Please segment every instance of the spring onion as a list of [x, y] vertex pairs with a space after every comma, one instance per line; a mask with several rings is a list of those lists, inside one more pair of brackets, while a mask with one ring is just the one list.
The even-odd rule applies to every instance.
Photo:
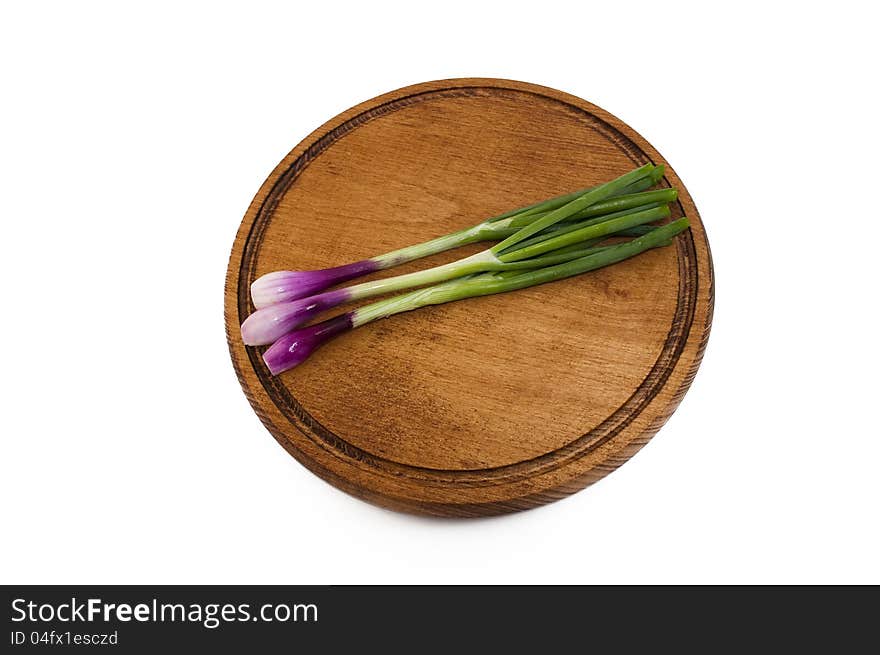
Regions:
[[[277, 303], [258, 310], [249, 315], [241, 326], [242, 338], [245, 344], [255, 346], [271, 344], [288, 332], [314, 319], [318, 314], [344, 303], [367, 298], [387, 292], [389, 287], [373, 286], [374, 282], [325, 292], [310, 297], [282, 303]], [[503, 262], [499, 261], [491, 262], [482, 270], [498, 272], [538, 268], [579, 258], [599, 249], [593, 247], [598, 240], [588, 240], [552, 251], [542, 256], [520, 261]], [[475, 273], [477, 269], [472, 269], [470, 274]]]
[[[240, 326], [245, 345], [270, 345], [263, 357], [273, 375], [297, 366], [322, 344], [339, 334], [385, 317], [426, 306], [519, 289], [568, 277], [625, 260], [649, 249], [664, 246], [689, 225], [685, 217], [662, 226], [650, 225], [671, 216], [668, 204], [678, 198], [675, 189], [647, 190], [663, 175], [663, 168], [647, 164], [604, 184], [557, 197], [493, 217], [471, 227], [414, 246], [339, 267], [310, 271], [282, 271], [262, 276], [251, 286], [252, 298], [257, 309]], [[496, 241], [495, 245], [470, 256], [440, 266], [327, 291], [327, 287], [349, 279], [463, 245], [486, 240]], [[306, 327], [302, 327], [325, 311], [339, 305], [401, 291], [405, 291]]]
[[[537, 256], [578, 243], [588, 246], [616, 232], [633, 228], [668, 217], [669, 211], [664, 201], [639, 204], [649, 200], [670, 200], [676, 197], [674, 189], [632, 194], [614, 199], [605, 209], [608, 213], [597, 215], [596, 207], [619, 190], [645, 179], [652, 182], [654, 170], [649, 164], [607, 183], [599, 185], [552, 210], [539, 212], [536, 219], [505, 238], [498, 245], [457, 261], [417, 272], [366, 282], [349, 287], [285, 301], [265, 304], [247, 318], [241, 327], [243, 341], [248, 345], [264, 345], [272, 342], [288, 331], [311, 320], [318, 314], [342, 303], [362, 300], [384, 294], [437, 283], [482, 272], [510, 270], [512, 262], [519, 262], [516, 268], [538, 268], [547, 264]], [[517, 217], [509, 217], [492, 223], [487, 229], [508, 230], [508, 225]], [[501, 253], [499, 247], [512, 243]], [[543, 211], [548, 205], [538, 205]], [[584, 216], [593, 216], [582, 220], [577, 220]]]
[[242, 339], [246, 345], [263, 345], [271, 343], [290, 330], [311, 320], [318, 314], [343, 303], [358, 301], [392, 292], [429, 285], [464, 276], [484, 272], [499, 272], [516, 269], [539, 268], [547, 265], [547, 260], [538, 256], [577, 244], [590, 245], [619, 231], [639, 226], [668, 217], [670, 211], [664, 206], [630, 210], [593, 218], [573, 225], [575, 230], [550, 232], [547, 238], [536, 243], [522, 242], [525, 246], [496, 256], [490, 248], [471, 256], [443, 265], [403, 275], [371, 281], [287, 302], [273, 304], [259, 309], [248, 317], [241, 326]]
[[[512, 238], [523, 228], [539, 223], [538, 227], [520, 239], [523, 240], [558, 221], [571, 221], [620, 211], [656, 202], [671, 202], [674, 198], [674, 190], [666, 189], [644, 192], [662, 178], [665, 167], [648, 164], [628, 175], [630, 179], [609, 189], [607, 184], [580, 190], [499, 215], [467, 228], [418, 244], [396, 250], [368, 259], [330, 268], [301, 271], [277, 271], [261, 276], [250, 286], [253, 305], [258, 309], [277, 303], [305, 298], [334, 285], [458, 247], [483, 241], [501, 241]], [[571, 203], [581, 203], [572, 209]], [[592, 194], [585, 202], [582, 197]]]
[[571, 260], [527, 270], [507, 270], [487, 272], [462, 277], [372, 303], [316, 324], [288, 332], [265, 351], [263, 358], [271, 373], [277, 375], [302, 363], [319, 347], [334, 337], [378, 319], [427, 306], [479, 296], [501, 293], [558, 280], [610, 265], [637, 255], [649, 249], [668, 244], [672, 238], [688, 227], [687, 218], [681, 218], [623, 243], [597, 248], [589, 253]]

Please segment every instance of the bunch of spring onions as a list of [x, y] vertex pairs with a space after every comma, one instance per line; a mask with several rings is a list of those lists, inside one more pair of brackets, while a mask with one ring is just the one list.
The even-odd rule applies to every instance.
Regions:
[[[364, 260], [337, 267], [310, 271], [279, 271], [262, 276], [250, 287], [255, 310], [240, 327], [244, 343], [253, 346], [272, 344], [262, 355], [270, 371], [276, 375], [298, 365], [330, 338], [378, 319], [430, 305], [520, 289], [573, 276], [625, 260], [652, 248], [670, 244], [673, 237], [689, 227], [686, 217], [661, 225], [655, 225], [670, 216], [668, 205], [677, 199], [677, 191], [668, 188], [649, 190], [663, 177], [663, 167], [647, 164], [604, 184], [570, 193], [493, 217], [471, 227], [422, 243]], [[454, 248], [481, 241], [498, 241], [493, 246], [468, 257], [429, 269], [325, 291], [336, 284]], [[415, 288], [305, 327], [301, 327], [324, 311], [345, 303]]]

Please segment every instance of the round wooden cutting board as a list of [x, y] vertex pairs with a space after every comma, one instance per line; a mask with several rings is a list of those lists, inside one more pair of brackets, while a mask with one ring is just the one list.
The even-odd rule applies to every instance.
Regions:
[[[543, 86], [498, 79], [454, 79], [410, 86], [362, 103], [329, 121], [294, 148], [262, 185], [242, 222], [232, 250], [225, 290], [226, 331], [233, 363], [248, 400], [273, 436], [307, 468], [347, 493], [392, 509], [442, 516], [479, 516], [522, 510], [562, 498], [603, 477], [627, 460], [657, 432], [679, 403], [696, 373], [710, 330], [713, 301], [713, 272], [705, 230], [686, 188], [658, 152], [622, 121], [582, 99]], [[456, 230], [512, 208], [608, 180], [647, 162], [667, 164], [664, 186], [675, 186], [681, 195], [672, 217], [687, 215], [693, 227], [670, 247], [657, 249], [611, 267], [539, 287], [418, 310], [376, 322], [331, 341], [300, 366], [277, 377], [270, 376], [258, 348], [244, 347], [238, 327], [252, 309], [248, 286], [269, 271], [323, 268], [355, 261]], [[388, 276], [449, 261], [481, 249], [478, 244], [375, 275]]]

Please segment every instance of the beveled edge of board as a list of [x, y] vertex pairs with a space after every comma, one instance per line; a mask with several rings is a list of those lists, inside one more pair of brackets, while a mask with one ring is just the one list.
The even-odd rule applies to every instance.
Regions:
[[[714, 304], [714, 276], [709, 245], [699, 215], [682, 182], [657, 151], [625, 123], [589, 102], [551, 88], [511, 80], [464, 78], [424, 83], [398, 89], [362, 103], [336, 116], [306, 137], [278, 164], [252, 201], [237, 234], [227, 270], [225, 294], [226, 335], [233, 364], [246, 397], [265, 426], [281, 445], [307, 468], [334, 485], [358, 497], [392, 509], [439, 516], [482, 516], [526, 509], [550, 502], [579, 490], [613, 471], [647, 443], [673, 413], [693, 380], [709, 338]], [[335, 435], [313, 434], [322, 431], [307, 414], [283, 412], [277, 398], [278, 388], [259, 370], [261, 363], [255, 349], [247, 349], [241, 344], [239, 331], [240, 317], [247, 310], [247, 282], [241, 279], [246, 247], [258, 218], [270, 219], [274, 206], [266, 207], [272, 192], [282, 186], [282, 195], [305, 165], [338, 137], [340, 128], [353, 129], [379, 115], [402, 107], [408, 98], [446, 92], [475, 93], [479, 90], [514, 90], [542, 96], [571, 106], [607, 125], [642, 152], [649, 162], [666, 164], [665, 181], [680, 190], [679, 205], [692, 221], [689, 253], [678, 252], [680, 285], [682, 261], [692, 259], [695, 300], [683, 333], [678, 354], [668, 365], [659, 388], [614, 434], [544, 471], [532, 470], [535, 479], [544, 478], [545, 486], [528, 484], [526, 493], [516, 493], [532, 476], [527, 466], [512, 477], [491, 475], [489, 471], [450, 471], [414, 478], [408, 482], [416, 487], [406, 490], [407, 481], [401, 481], [401, 471], [392, 466], [390, 470], [358, 471], [359, 484], [337, 471], [340, 461], [320, 460], [327, 454], [313, 448], [321, 438], [339, 452], [328, 455], [350, 459], [349, 466], [377, 465], [374, 460]], [[662, 402], [652, 420], [635, 434], [628, 434], [626, 427], [656, 401]], [[371, 484], [370, 475], [393, 476], [398, 494], [379, 491], [384, 485]], [[464, 490], [489, 486], [494, 499], [478, 499]], [[578, 463], [592, 453], [596, 461], [578, 471]], [[431, 489], [446, 482], [456, 484], [451, 494], [451, 487], [432, 494]], [[674, 377], [679, 378], [671, 392], [666, 387]], [[681, 362], [685, 350], [690, 350], [689, 361]], [[616, 143], [631, 156], [626, 144]], [[509, 498], [502, 492], [505, 486], [509, 487]], [[381, 107], [392, 107], [388, 111], [376, 112]], [[524, 468], [517, 463], [506, 468]], [[685, 368], [672, 375], [682, 364]]]

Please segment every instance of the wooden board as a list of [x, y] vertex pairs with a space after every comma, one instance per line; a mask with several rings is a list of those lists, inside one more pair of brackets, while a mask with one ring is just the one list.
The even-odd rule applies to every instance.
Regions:
[[[705, 230], [685, 186], [657, 151], [630, 127], [587, 101], [546, 87], [497, 79], [456, 79], [413, 85], [362, 103], [331, 120], [298, 144], [265, 181], [245, 215], [232, 250], [225, 290], [226, 331], [233, 363], [249, 402], [273, 436], [306, 467], [343, 491], [392, 509], [442, 516], [481, 516], [531, 508], [576, 492], [620, 466], [652, 437], [674, 411], [694, 377], [709, 335], [713, 301], [713, 272]], [[269, 374], [258, 349], [243, 346], [238, 326], [253, 309], [247, 292], [253, 279], [272, 270], [322, 268], [365, 258], [465, 227], [504, 210], [608, 180], [646, 162], [667, 164], [665, 181], [681, 192], [672, 216], [688, 215], [694, 227], [671, 247], [655, 250], [613, 267], [540, 287], [419, 310], [379, 321], [332, 341], [301, 366], [276, 378]], [[476, 245], [393, 269], [393, 275], [448, 261], [479, 250]]]

